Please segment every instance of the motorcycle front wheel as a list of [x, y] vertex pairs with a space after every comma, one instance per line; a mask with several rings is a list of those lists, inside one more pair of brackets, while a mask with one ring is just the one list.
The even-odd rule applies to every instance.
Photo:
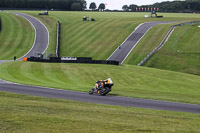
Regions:
[[95, 92], [93, 90], [95, 89], [93, 88], [89, 91], [89, 95], [91, 95]]
[[100, 93], [100, 95], [104, 96], [110, 92], [112, 90], [108, 87], [106, 87], [102, 89]]

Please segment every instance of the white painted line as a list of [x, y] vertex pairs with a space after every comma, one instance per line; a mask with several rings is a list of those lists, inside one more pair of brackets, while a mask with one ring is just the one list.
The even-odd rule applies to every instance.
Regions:
[[[122, 46], [129, 38], [132, 34], [134, 34], [137, 29], [145, 23], [141, 23], [143, 24], [138, 25], [135, 29], [123, 42], [120, 46]], [[107, 60], [109, 60], [118, 49], [118, 47], [111, 55]]]
[[[24, 18], [28, 21], [29, 21], [29, 24], [30, 22], [35, 31], [35, 37], [34, 42], [31, 49], [23, 56], [17, 59], [18, 60], [24, 57], [29, 54], [32, 49], [34, 48], [36, 40], [37, 34], [36, 28], [35, 27], [31, 21], [30, 21], [25, 17], [15, 13], [13, 13], [20, 16]], [[38, 19], [34, 17], [27, 14], [23, 14], [25, 15], [26, 15], [35, 19], [36, 19], [45, 27], [48, 34], [48, 41], [47, 46], [43, 52], [42, 54], [44, 54], [46, 51], [49, 45], [49, 32], [47, 27]], [[20, 13], [22, 14], [24, 13]]]
[[146, 34], [152, 27], [152, 25], [144, 34], [137, 42], [134, 46], [133, 48], [132, 46], [132, 48], [129, 52], [124, 59], [121, 64], [123, 64], [123, 63], [132, 51], [137, 45], [141, 40], [142, 38], [143, 40], [143, 38]]
[[48, 33], [48, 43], [46, 48], [42, 54], [44, 54], [48, 48], [49, 46], [49, 33], [48, 29], [39, 19], [29, 15], [29, 16], [34, 18], [38, 20], [46, 29]]
[[28, 54], [30, 53], [30, 51], [34, 48], [36, 40], [36, 36], [37, 34], [36, 29], [32, 22], [30, 21], [26, 18], [20, 15], [18, 15], [24, 18], [31, 24], [35, 31], [35, 37], [34, 42], [31, 49], [23, 56], [17, 59], [18, 60], [19, 60], [24, 57]]

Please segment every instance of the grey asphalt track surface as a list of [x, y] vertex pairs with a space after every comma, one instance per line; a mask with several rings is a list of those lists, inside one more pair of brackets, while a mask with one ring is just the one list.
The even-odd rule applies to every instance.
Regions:
[[0, 64], [8, 62], [10, 62], [10, 60], [0, 60]]
[[[24, 59], [24, 57], [28, 57], [26, 58], [33, 56], [38, 57], [39, 55], [37, 54], [43, 54], [46, 50], [48, 48], [49, 42], [49, 34], [48, 30], [44, 24], [42, 23], [41, 22], [41, 21], [36, 18], [26, 14], [13, 12], [10, 12], [10, 13], [20, 16], [24, 18], [31, 23], [33, 27], [35, 30], [35, 39], [32, 47], [25, 55], [21, 57], [17, 57], [19, 61]], [[3, 63], [12, 61], [10, 60], [2, 60], [1, 62], [0, 60], [0, 64]]]
[[120, 64], [122, 64], [129, 54], [137, 44], [140, 40], [152, 26], [159, 24], [163, 24], [174, 23], [174, 22], [167, 21], [165, 22], [150, 22], [141, 24], [140, 26], [136, 28], [134, 32], [121, 44], [107, 60], [112, 60], [119, 61]]
[[29, 49], [31, 50], [27, 52], [24, 56], [19, 58], [18, 60], [23, 60], [24, 57], [29, 57], [33, 56], [38, 57], [38, 54], [43, 54], [46, 50], [48, 48], [49, 40], [49, 34], [48, 30], [44, 24], [42, 23], [37, 19], [36, 18], [26, 14], [20, 13], [16, 13], [12, 12], [12, 13], [22, 17], [26, 19], [31, 23], [35, 30], [35, 39], [32, 49]]
[[[32, 86], [24, 85], [17, 84], [5, 81], [1, 79], [0, 80], [0, 91], [13, 93], [44, 97], [51, 98], [62, 99], [73, 100], [77, 101], [94, 103], [101, 104], [115, 105], [131, 107], [144, 108], [163, 110], [175, 111], [195, 113], [200, 113], [200, 105], [187, 104], [181, 103], [168, 102], [152, 100], [132, 98], [122, 97], [109, 95], [107, 96], [100, 96], [90, 95], [87, 93], [76, 92], [49, 88]], [[21, 16], [25, 18], [35, 27], [36, 33], [36, 37], [35, 42], [33, 47], [26, 55], [21, 58], [20, 59], [21, 61], [24, 57], [37, 56], [35, 54], [44, 52], [48, 46], [48, 35], [48, 31], [42, 23], [36, 19], [28, 15], [23, 14], [19, 13], [14, 13]], [[122, 44], [122, 48], [111, 56], [109, 60], [113, 60], [114, 59], [123, 62], [123, 61], [129, 52], [127, 51], [131, 49], [132, 49], [134, 43], [136, 44], [139, 39], [146, 33], [150, 27], [156, 24], [160, 24], [164, 22], [154, 22], [152, 23], [146, 23], [140, 26], [136, 31], [132, 33], [128, 39]], [[6, 62], [10, 62], [8, 61], [0, 61], [0, 64]], [[123, 49], [127, 49], [125, 51]], [[126, 52], [126, 54], [122, 53]], [[170, 22], [165, 22], [168, 23]]]
[[0, 81], [0, 91], [12, 92], [13, 93], [30, 95], [35, 96], [37, 96], [49, 98], [64, 99], [85, 102], [100, 104], [116, 105], [123, 106], [131, 107], [144, 108], [162, 110], [176, 111], [185, 112], [196, 113], [200, 113], [200, 105], [186, 104], [182, 103], [168, 102], [154, 100], [150, 100], [133, 98], [114, 96], [110, 95], [106, 96], [102, 96], [90, 95], [88, 93], [84, 93], [71, 91], [62, 90], [47, 88], [31, 86], [14, 84], [7, 82], [9, 83], [1, 83]]

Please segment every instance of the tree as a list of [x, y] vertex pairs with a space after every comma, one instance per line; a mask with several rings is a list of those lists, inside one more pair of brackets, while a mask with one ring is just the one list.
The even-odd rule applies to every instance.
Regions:
[[84, 10], [86, 7], [86, 1], [84, 0], [0, 0], [0, 8], [13, 8], [13, 9], [17, 8], [32, 9], [37, 9], [42, 10], [47, 9], [45, 10], [51, 9], [68, 10]]
[[83, 10], [85, 10], [87, 7], [87, 2], [84, 0], [81, 1], [82, 9]]
[[82, 9], [81, 3], [72, 3], [71, 8], [72, 11], [81, 11]]
[[95, 2], [92, 2], [90, 5], [89, 9], [95, 10], [97, 8]]
[[125, 11], [128, 11], [129, 9], [128, 5], [125, 5], [121, 8]]
[[136, 11], [137, 5], [131, 4], [129, 7], [130, 10], [131, 8], [131, 11]]
[[102, 2], [99, 6], [98, 10], [100, 11], [104, 11], [105, 7], [105, 4], [103, 3]]

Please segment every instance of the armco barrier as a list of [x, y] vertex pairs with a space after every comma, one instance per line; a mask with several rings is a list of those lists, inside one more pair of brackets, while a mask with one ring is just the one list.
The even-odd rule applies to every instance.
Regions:
[[56, 51], [56, 56], [59, 57], [60, 57], [60, 25], [61, 25], [59, 21], [57, 23], [57, 38]]
[[57, 57], [50, 57], [50, 59], [43, 59], [36, 57], [29, 57], [31, 58], [27, 58], [27, 61], [37, 62], [41, 62], [56, 63], [77, 63], [92, 64], [102, 64], [115, 65], [119, 65], [119, 62], [118, 61], [114, 61], [98, 60], [92, 60], [92, 58], [88, 57], [90, 58], [86, 57], [65, 57], [61, 58]]
[[144, 58], [138, 65], [138, 66], [142, 66], [151, 56], [164, 46], [164, 45], [169, 37], [173, 31], [175, 27], [179, 26], [188, 25], [186, 24], [191, 24], [200, 23], [200, 21], [190, 21], [192, 22], [188, 22], [175, 25], [171, 26], [171, 27], [169, 31], [165, 37], [160, 44], [160, 45], [157, 46], [151, 53], [147, 55], [148, 56]]

